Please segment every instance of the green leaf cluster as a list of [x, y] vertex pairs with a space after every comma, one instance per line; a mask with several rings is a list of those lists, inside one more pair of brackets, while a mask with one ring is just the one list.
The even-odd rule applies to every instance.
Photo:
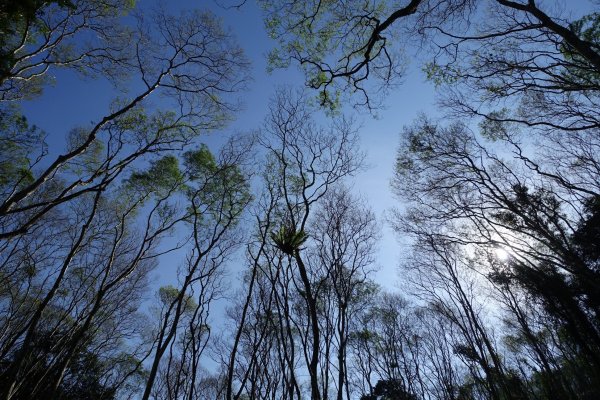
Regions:
[[[169, 305], [175, 302], [177, 298], [181, 295], [181, 291], [177, 288], [171, 285], [167, 285], [159, 288], [158, 295], [161, 303], [165, 305]], [[197, 304], [193, 298], [189, 295], [184, 295], [183, 304], [183, 308], [182, 308], [184, 312], [190, 312], [194, 310], [197, 306]]]
[[305, 243], [308, 237], [304, 230], [296, 231], [295, 227], [292, 226], [282, 225], [279, 230], [271, 233], [271, 238], [277, 247], [279, 249], [285, 254], [290, 255], [294, 255], [294, 253], [300, 250], [300, 246]]
[[20, 187], [29, 183], [34, 180], [34, 174], [30, 166], [36, 161], [31, 158], [45, 153], [45, 144], [44, 139], [45, 133], [34, 125], [30, 125], [25, 117], [14, 107], [7, 107], [0, 110], [0, 190], [4, 191], [4, 187], [10, 190], [15, 187]]
[[[585, 58], [578, 53], [572, 46], [564, 41], [560, 49], [565, 59], [570, 62], [563, 73], [567, 82], [575, 82], [581, 85], [596, 88], [600, 83], [600, 73], [593, 67], [588, 64]], [[569, 29], [577, 35], [581, 39], [592, 44], [597, 50], [600, 49], [600, 13], [596, 12], [583, 17], [569, 24]]]
[[133, 173], [127, 183], [130, 188], [143, 193], [154, 193], [159, 196], [165, 196], [171, 191], [175, 190], [181, 185], [183, 177], [179, 167], [179, 162], [176, 156], [168, 155], [152, 162], [147, 170], [140, 172]]

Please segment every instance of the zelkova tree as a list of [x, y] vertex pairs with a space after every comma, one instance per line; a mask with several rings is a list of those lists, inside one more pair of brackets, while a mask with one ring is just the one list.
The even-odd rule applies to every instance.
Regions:
[[[119, 2], [24, 2], [25, 10], [1, 7], [2, 51], [2, 88], [4, 101], [0, 115], [0, 246], [1, 278], [0, 391], [3, 398], [78, 398], [94, 396], [109, 398], [139, 391], [144, 381], [151, 387], [157, 371], [145, 376], [146, 359], [160, 360], [175, 334], [168, 321], [166, 338], [149, 338], [144, 319], [138, 311], [147, 288], [147, 276], [163, 254], [178, 250], [184, 243], [177, 240], [161, 245], [163, 238], [181, 233], [184, 226], [198, 233], [195, 237], [196, 250], [189, 257], [193, 279], [208, 250], [216, 246], [226, 249], [233, 239], [221, 234], [230, 228], [249, 199], [235, 144], [216, 161], [205, 147], [194, 152], [199, 134], [224, 126], [238, 105], [232, 94], [245, 86], [247, 62], [238, 46], [211, 13], [198, 11], [175, 17], [160, 10], [148, 16], [134, 15], [125, 26], [120, 16], [132, 4]], [[122, 96], [111, 103], [109, 112], [87, 127], [78, 127], [65, 134], [67, 147], [62, 155], [49, 155], [42, 129], [29, 125], [18, 109], [18, 99], [36, 94], [31, 85], [40, 85], [52, 66], [72, 66], [85, 73], [97, 73], [120, 84]], [[198, 309], [189, 327], [195, 339], [205, 323], [206, 310]], [[200, 308], [211, 302], [211, 282], [200, 291]], [[205, 243], [204, 223], [215, 227], [212, 247]], [[172, 307], [179, 310], [189, 291], [184, 290]], [[148, 104], [149, 97], [161, 95], [161, 104]], [[179, 171], [179, 157], [185, 159], [185, 171]], [[203, 346], [193, 343], [194, 354], [200, 353]], [[221, 263], [218, 255], [212, 261], [216, 270]], [[199, 290], [186, 279], [184, 286]], [[89, 374], [78, 369], [89, 368]]]
[[122, 16], [131, 12], [135, 4], [135, 0], [88, 1], [84, 0], [26, 0], [17, 2], [4, 2], [0, 7], [0, 101], [14, 101], [39, 95], [50, 81], [55, 68], [67, 68], [87, 74], [94, 74], [107, 77], [116, 81], [126, 76], [135, 53], [127, 43], [133, 32], [121, 20]]
[[[563, 397], [596, 396], [598, 372], [597, 258], [593, 242], [597, 236], [595, 203], [597, 198], [593, 172], [575, 158], [590, 145], [579, 140], [566, 140], [559, 146], [570, 151], [559, 164], [538, 155], [557, 145], [549, 140], [547, 146], [534, 148], [516, 131], [491, 130], [486, 123], [482, 124], [483, 137], [461, 124], [445, 127], [423, 120], [406, 130], [404, 143], [399, 153], [395, 186], [397, 193], [410, 202], [411, 207], [396, 219], [398, 229], [416, 237], [418, 257], [432, 252], [442, 259], [429, 265], [447, 266], [431, 274], [421, 261], [413, 262], [422, 282], [427, 278], [431, 293], [454, 293], [453, 297], [438, 298], [433, 308], [453, 321], [469, 321], [469, 329], [475, 328], [473, 339], [461, 352], [479, 363], [489, 377], [479, 381], [478, 387], [506, 385], [516, 395], [517, 379], [524, 397], [530, 397], [537, 393], [563, 393]], [[496, 345], [484, 335], [485, 327], [502, 323], [493, 318], [480, 319], [483, 314], [476, 311], [477, 297], [461, 298], [460, 274], [447, 267], [460, 264], [482, 277], [474, 287], [489, 299], [497, 298], [497, 308], [504, 311], [503, 322], [512, 332], [503, 339], [505, 347]], [[454, 302], [463, 309], [453, 316], [446, 307]], [[571, 174], [566, 174], [563, 169], [568, 163]], [[507, 354], [506, 358], [499, 356], [501, 350]], [[575, 373], [579, 378], [566, 379]], [[486, 356], [477, 349], [486, 349]], [[596, 154], [586, 153], [593, 159]]]
[[[109, 112], [89, 127], [75, 129], [68, 134], [69, 145], [65, 153], [43, 163], [44, 167], [18, 179], [9, 181], [3, 191], [6, 195], [0, 201], [1, 239], [11, 238], [25, 233], [46, 214], [56, 207], [82, 194], [102, 190], [113, 181], [136, 160], [164, 151], [179, 149], [203, 132], [223, 126], [238, 103], [228, 95], [243, 88], [246, 77], [247, 63], [241, 51], [210, 13], [197, 11], [178, 18], [159, 12], [154, 14], [151, 22], [141, 18], [137, 27], [131, 34], [130, 41], [135, 44], [136, 54], [128, 65], [137, 91], [114, 101]], [[164, 95], [163, 109], [154, 107], [151, 112], [146, 110], [145, 102], [152, 95]], [[1, 140], [13, 146], [14, 140], [8, 137]]]
[[376, 233], [372, 214], [357, 204], [347, 191], [339, 187], [344, 178], [353, 174], [361, 164], [360, 154], [356, 152], [354, 132], [348, 121], [340, 119], [327, 129], [316, 125], [309, 116], [310, 108], [303, 103], [306, 99], [286, 90], [279, 92], [272, 104], [271, 112], [259, 137], [266, 153], [267, 161], [263, 174], [266, 191], [260, 203], [266, 209], [257, 214], [256, 242], [248, 248], [249, 269], [246, 275], [247, 287], [243, 289], [243, 301], [232, 316], [238, 325], [228, 366], [227, 398], [299, 398], [309, 395], [313, 398], [346, 397], [349, 391], [346, 355], [351, 316], [364, 298], [368, 297], [367, 275], [370, 270]]
[[[484, 114], [494, 120], [515, 120], [528, 124], [569, 130], [597, 126], [597, 111], [593, 105], [597, 98], [600, 55], [598, 40], [598, 15], [593, 13], [580, 19], [574, 19], [558, 5], [552, 2], [492, 0], [478, 2], [467, 0], [353, 1], [293, 1], [284, 3], [264, 0], [266, 27], [280, 44], [270, 55], [272, 67], [284, 67], [297, 62], [305, 72], [306, 84], [318, 90], [321, 101], [326, 106], [337, 106], [343, 95], [356, 93], [356, 103], [372, 107], [380, 105], [383, 99], [381, 94], [396, 86], [403, 74], [407, 54], [413, 51], [412, 43], [418, 42], [433, 57], [424, 57], [424, 69], [435, 84], [450, 84], [461, 95], [452, 97], [453, 106], [463, 112]], [[493, 105], [496, 100], [523, 101], [523, 112], [509, 115], [492, 114], [476, 105]]]
[[[279, 67], [297, 61], [305, 70], [307, 84], [318, 90], [322, 104], [336, 107], [343, 93], [358, 93], [360, 102], [372, 108], [381, 98], [374, 85], [390, 88], [401, 74], [402, 56], [410, 41], [420, 38], [422, 47], [431, 51], [422, 68], [442, 93], [440, 105], [448, 118], [443, 124], [422, 119], [407, 129], [398, 156], [394, 186], [400, 199], [409, 202], [408, 209], [392, 218], [399, 232], [414, 236], [416, 256], [404, 265], [415, 270], [421, 289], [418, 299], [435, 318], [458, 329], [461, 334], [447, 338], [453, 354], [438, 365], [450, 366], [455, 372], [437, 375], [449, 381], [433, 383], [431, 387], [446, 387], [444, 398], [504, 398], [508, 396], [531, 398], [597, 398], [598, 369], [597, 253], [596, 249], [598, 201], [598, 99], [599, 47], [597, 13], [572, 17], [569, 10], [551, 2], [495, 0], [482, 2], [452, 1], [357, 2], [264, 2], [268, 27], [280, 44], [271, 57], [272, 66]], [[497, 336], [497, 326], [507, 327], [506, 335]]]
[[[159, 325], [154, 335], [153, 356], [142, 398], [158, 397], [194, 399], [198, 397], [198, 386], [202, 370], [201, 359], [211, 334], [208, 317], [215, 298], [221, 295], [225, 261], [243, 240], [237, 227], [241, 216], [251, 199], [246, 176], [240, 168], [252, 142], [240, 141], [237, 145], [226, 146], [217, 160], [205, 147], [195, 151], [189, 151], [184, 154], [183, 191], [188, 201], [181, 218], [189, 227], [190, 236], [187, 240], [189, 249], [178, 275], [179, 287], [167, 286], [159, 289], [160, 309]], [[161, 385], [154, 386], [160, 372]]]

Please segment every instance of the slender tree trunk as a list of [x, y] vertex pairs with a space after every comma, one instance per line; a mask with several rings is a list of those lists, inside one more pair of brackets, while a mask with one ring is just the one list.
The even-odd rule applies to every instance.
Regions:
[[312, 350], [309, 365], [309, 371], [311, 383], [311, 400], [320, 400], [321, 396], [319, 388], [318, 377], [318, 373], [319, 351], [320, 347], [319, 338], [320, 334], [319, 330], [317, 308], [316, 300], [313, 296], [311, 284], [307, 274], [306, 268], [298, 250], [296, 249], [294, 253], [294, 257], [298, 265], [298, 267], [305, 291], [306, 301], [309, 313], [309, 317], [311, 322], [312, 338]]

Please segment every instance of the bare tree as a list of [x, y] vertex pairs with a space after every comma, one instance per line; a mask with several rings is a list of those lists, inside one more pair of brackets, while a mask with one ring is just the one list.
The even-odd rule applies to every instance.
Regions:
[[[266, 209], [258, 219], [257, 242], [250, 250], [249, 259], [252, 265], [248, 274], [254, 293], [248, 291], [241, 315], [229, 366], [228, 398], [239, 398], [243, 393], [260, 398], [278, 398], [284, 393], [288, 398], [301, 397], [303, 392], [298, 370], [305, 367], [310, 378], [311, 396], [316, 399], [327, 397], [327, 388], [322, 387], [322, 377], [319, 371], [322, 360], [323, 338], [320, 315], [323, 303], [321, 289], [323, 267], [312, 264], [311, 253], [318, 259], [317, 252], [308, 251], [308, 247], [317, 246], [317, 235], [306, 234], [311, 228], [311, 217], [334, 184], [351, 175], [359, 168], [361, 159], [356, 150], [355, 133], [350, 122], [343, 119], [338, 120], [329, 128], [318, 127], [312, 120], [309, 107], [305, 103], [306, 98], [287, 90], [279, 91], [271, 105], [271, 110], [259, 139], [266, 153], [266, 162], [264, 176], [266, 191], [263, 202]], [[275, 363], [281, 381], [259, 372], [260, 362]], [[358, 271], [369, 256], [356, 255], [360, 259], [355, 266]], [[245, 363], [243, 368], [235, 366], [236, 361]], [[234, 383], [239, 383], [236, 395], [233, 390]], [[256, 330], [248, 330], [248, 324], [254, 324]], [[322, 240], [326, 240], [324, 227]]]
[[[557, 138], [549, 138], [544, 146], [533, 148], [515, 132], [496, 130], [502, 134], [480, 137], [460, 123], [444, 128], [423, 119], [407, 132], [405, 143], [398, 157], [396, 191], [411, 202], [408, 212], [396, 219], [398, 229], [413, 235], [421, 245], [441, 256], [447, 252], [439, 246], [461, 248], [464, 255], [456, 258], [444, 256], [441, 265], [463, 265], [490, 280], [484, 283], [505, 308], [511, 324], [519, 329], [518, 340], [525, 340], [536, 367], [531, 368], [514, 358], [502, 366], [501, 357], [492, 354], [492, 347], [484, 343], [496, 374], [513, 386], [519, 374], [524, 386], [531, 384], [532, 368], [540, 368], [550, 374], [542, 380], [545, 392], [560, 391], [569, 397], [571, 393], [592, 393], [596, 390], [598, 346], [597, 301], [597, 280], [595, 276], [595, 253], [588, 241], [597, 234], [589, 228], [596, 212], [593, 205], [597, 197], [591, 177], [594, 172], [586, 167], [595, 156], [593, 152], [579, 164], [568, 162], [566, 158], [587, 153], [590, 143], [579, 138], [558, 143]], [[589, 371], [586, 387], [575, 380], [565, 386], [560, 374], [582, 369]], [[566, 162], [554, 163], [534, 153], [541, 148], [542, 153], [551, 148], [563, 148]], [[477, 319], [472, 315], [470, 325], [483, 332], [488, 322], [473, 323]], [[534, 308], [526, 313], [519, 299], [527, 298]], [[440, 298], [438, 309], [452, 303], [448, 298]], [[539, 317], [546, 321], [543, 329], [533, 329], [540, 324]], [[466, 346], [471, 350], [482, 348], [474, 342]], [[461, 302], [462, 306], [473, 303], [474, 296]], [[447, 275], [452, 269], [446, 269], [445, 277], [460, 276], [457, 272]], [[580, 235], [582, 228], [590, 238], [584, 240]], [[553, 337], [552, 344], [544, 338], [547, 334]], [[471, 311], [465, 310], [458, 314], [466, 317]], [[498, 142], [507, 146], [504, 150], [497, 147]], [[443, 276], [438, 273], [422, 277]], [[529, 387], [530, 393], [540, 389]], [[419, 255], [428, 253], [419, 248]], [[515, 343], [514, 335], [507, 342]], [[480, 354], [477, 359], [487, 359]]]
[[315, 215], [311, 230], [314, 241], [308, 261], [311, 273], [317, 279], [316, 294], [319, 300], [319, 312], [322, 334], [325, 339], [322, 345], [320, 367], [323, 398], [334, 387], [336, 399], [350, 398], [348, 351], [348, 342], [354, 327], [353, 321], [373, 296], [375, 291], [371, 276], [374, 271], [374, 248], [378, 235], [373, 213], [363, 204], [349, 193], [348, 189], [339, 186], [333, 188], [324, 196]]

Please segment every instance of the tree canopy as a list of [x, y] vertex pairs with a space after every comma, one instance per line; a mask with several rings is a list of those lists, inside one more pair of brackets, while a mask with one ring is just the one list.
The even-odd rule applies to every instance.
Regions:
[[[242, 111], [254, 71], [227, 20], [233, 14], [250, 15], [250, 1], [195, 5], [183, 11], [171, 3], [143, 4], [129, 0], [29, 0], [0, 3], [0, 396], [4, 399], [139, 399], [488, 400], [598, 399], [600, 393], [600, 12], [533, 0], [365, 0], [257, 1], [274, 46], [267, 60], [270, 70], [299, 66], [304, 77], [298, 86], [259, 87], [271, 97], [264, 105], [264, 120], [242, 131], [227, 132], [228, 126]], [[369, 139], [359, 112], [398, 106], [386, 100], [409, 76], [408, 59], [413, 58], [439, 97], [437, 114], [416, 116], [401, 129], [390, 186], [398, 204], [381, 219], [368, 202], [384, 192], [361, 193], [356, 189], [369, 160], [361, 147]], [[52, 129], [32, 123], [32, 101], [46, 97], [49, 85], [80, 85], [83, 78], [103, 83], [106, 92], [85, 94], [81, 101], [96, 108], [94, 120]], [[377, 248], [385, 243], [389, 226], [403, 242], [398, 259], [383, 261]], [[376, 274], [382, 262], [397, 264], [399, 285], [395, 288]], [[72, 111], [66, 107], [48, 118], [59, 122]], [[102, 94], [113, 96], [102, 110]], [[351, 103], [358, 112], [345, 113]]]

